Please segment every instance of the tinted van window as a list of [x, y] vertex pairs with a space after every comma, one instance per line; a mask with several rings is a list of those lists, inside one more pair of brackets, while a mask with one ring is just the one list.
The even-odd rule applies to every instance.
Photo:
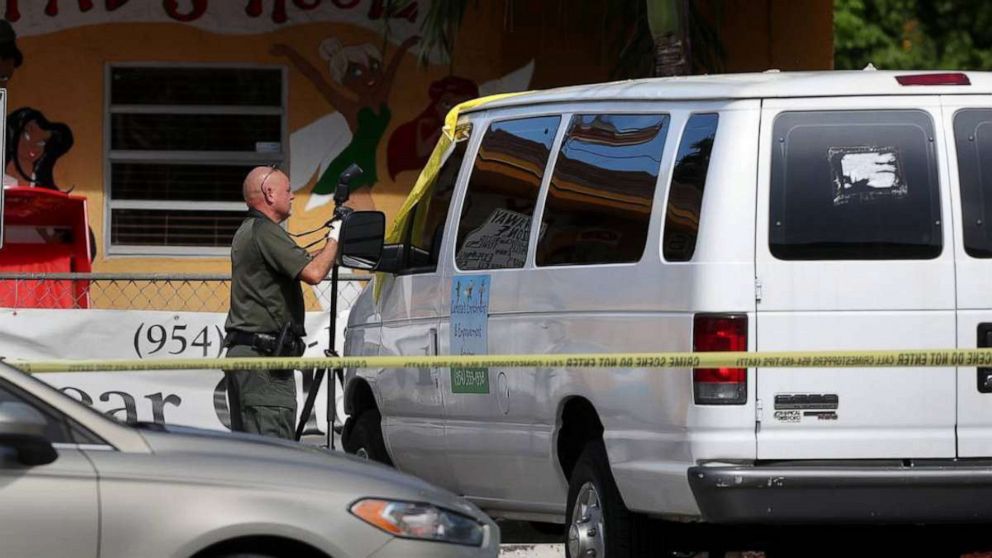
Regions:
[[596, 115], [577, 115], [572, 118], [558, 156], [550, 183], [536, 255], [536, 265], [541, 266], [637, 262], [641, 258], [645, 246], [654, 192], [668, 128], [668, 115], [630, 115], [600, 114]]
[[978, 258], [992, 258], [992, 232], [989, 220], [992, 215], [992, 109], [965, 109], [957, 112], [954, 117], [954, 132], [958, 164], [962, 205], [964, 249], [968, 255]]
[[560, 122], [560, 115], [494, 122], [486, 132], [475, 160], [462, 208], [457, 237], [456, 266], [462, 270], [515, 268], [523, 267], [526, 259], [529, 234], [536, 201], [552, 144]]
[[463, 133], [465, 138], [455, 143], [442, 164], [434, 183], [428, 186], [428, 190], [418, 203], [409, 222], [406, 237], [407, 268], [404, 273], [428, 273], [436, 270], [443, 238], [444, 229], [459, 172], [467, 149], [468, 130], [459, 128], [459, 132]]
[[776, 118], [773, 131], [769, 240], [771, 253], [778, 258], [788, 260], [879, 260], [936, 258], [942, 249], [939, 196], [933, 125], [928, 113], [914, 110], [785, 112]]
[[688, 261], [692, 259], [698, 233], [703, 194], [719, 117], [715, 114], [696, 114], [691, 116], [682, 134], [672, 175], [671, 186], [668, 197], [663, 238], [663, 255], [666, 261]]

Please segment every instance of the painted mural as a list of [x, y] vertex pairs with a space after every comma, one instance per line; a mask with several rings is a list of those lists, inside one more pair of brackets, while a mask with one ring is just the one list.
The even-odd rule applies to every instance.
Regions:
[[[352, 203], [356, 208], [384, 210], [389, 218], [408, 193], [439, 137], [445, 113], [456, 103], [482, 95], [529, 88], [536, 64], [531, 60], [502, 75], [494, 73], [477, 55], [460, 57], [460, 67], [434, 57], [418, 63], [420, 28], [431, 0], [72, 0], [35, 2], [0, 0], [0, 87], [9, 91], [3, 184], [51, 189], [87, 197], [94, 246], [113, 248], [103, 236], [111, 234], [108, 166], [106, 159], [108, 92], [106, 78], [107, 65], [126, 63], [180, 66], [186, 64], [253, 65], [285, 68], [286, 145], [268, 143], [263, 148], [281, 156], [296, 194], [295, 210], [287, 226], [294, 231], [309, 230], [325, 220], [339, 173], [352, 163], [359, 163], [365, 174], [353, 184]], [[228, 258], [160, 258], [140, 256], [106, 258], [100, 249], [93, 266], [99, 271], [223, 271]], [[231, 182], [231, 191], [240, 191], [240, 184]]]
[[[418, 37], [410, 37], [400, 44], [388, 63], [384, 63], [382, 53], [370, 43], [345, 46], [337, 38], [329, 37], [321, 41], [319, 48], [320, 57], [327, 65], [330, 81], [305, 57], [291, 47], [283, 44], [274, 45], [271, 52], [278, 56], [285, 56], [293, 65], [325, 98], [333, 111], [325, 117], [332, 128], [329, 133], [338, 140], [329, 142], [319, 142], [314, 146], [319, 151], [324, 151], [319, 178], [313, 188], [307, 206], [307, 210], [329, 203], [335, 187], [338, 175], [354, 162], [363, 168], [364, 174], [352, 184], [352, 202], [356, 209], [373, 209], [374, 204], [368, 191], [378, 180], [377, 149], [392, 117], [388, 101], [398, 67], [403, 55], [418, 41]], [[298, 153], [310, 150], [313, 144], [298, 142], [294, 146], [291, 138], [291, 153]], [[300, 168], [297, 173], [291, 168], [290, 176], [297, 176], [297, 182], [305, 176], [309, 179], [313, 175]], [[314, 157], [302, 156], [309, 161]], [[335, 148], [344, 145], [339, 151]]]
[[5, 146], [5, 171], [3, 179], [4, 185], [30, 186], [61, 190], [54, 179], [54, 168], [57, 161], [70, 150], [74, 141], [70, 127], [63, 123], [49, 121], [41, 111], [31, 107], [21, 107], [9, 113], [7, 119]]

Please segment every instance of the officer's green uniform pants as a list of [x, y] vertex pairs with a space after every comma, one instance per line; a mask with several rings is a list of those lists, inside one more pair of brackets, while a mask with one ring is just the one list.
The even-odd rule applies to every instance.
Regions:
[[[297, 411], [295, 373], [291, 370], [238, 370], [225, 372], [228, 380], [234, 383], [233, 389], [229, 390], [229, 396], [236, 393], [238, 405], [229, 405], [235, 408], [240, 407], [241, 426], [244, 432], [277, 437], [287, 439], [295, 439], [295, 423]], [[251, 347], [236, 344], [227, 351], [227, 357], [258, 357], [265, 356]]]

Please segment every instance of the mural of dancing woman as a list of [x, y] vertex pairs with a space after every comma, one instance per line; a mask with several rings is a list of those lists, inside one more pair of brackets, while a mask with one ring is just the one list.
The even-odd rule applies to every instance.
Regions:
[[345, 47], [337, 38], [327, 38], [319, 44], [320, 57], [327, 62], [330, 80], [295, 49], [285, 44], [274, 44], [269, 52], [275, 56], [285, 57], [323, 96], [336, 111], [318, 120], [291, 138], [292, 164], [290, 171], [292, 190], [297, 190], [310, 181], [316, 169], [320, 175], [307, 204], [307, 210], [329, 203], [339, 173], [353, 163], [358, 163], [365, 173], [352, 184], [352, 204], [357, 209], [373, 209], [370, 189], [378, 180], [377, 150], [392, 116], [388, 101], [398, 67], [403, 56], [418, 41], [418, 37], [411, 37], [402, 42], [384, 68], [381, 52], [369, 43]]

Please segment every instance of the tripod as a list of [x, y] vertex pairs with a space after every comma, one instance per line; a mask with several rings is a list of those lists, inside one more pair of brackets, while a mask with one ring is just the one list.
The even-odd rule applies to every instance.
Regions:
[[[334, 426], [336, 419], [336, 398], [337, 380], [343, 379], [343, 368], [334, 368], [329, 379], [327, 394], [327, 411], [328, 415], [327, 432], [327, 447], [335, 450], [334, 435]], [[315, 369], [315, 376], [305, 401], [295, 436], [296, 441], [300, 440], [313, 409], [318, 393], [320, 385], [329, 370], [325, 368]], [[332, 268], [331, 279], [332, 290], [330, 305], [330, 313], [329, 342], [328, 347], [324, 352], [326, 357], [335, 357], [339, 356], [335, 348], [337, 314], [338, 280], [339, 267], [336, 263]]]
[[[306, 425], [312, 413], [320, 385], [325, 375], [332, 374], [329, 380], [327, 394], [327, 411], [328, 415], [327, 430], [327, 447], [335, 450], [334, 437], [334, 424], [336, 420], [336, 396], [337, 378], [343, 380], [343, 369], [337, 367], [332, 370], [325, 369], [316, 369], [313, 383], [307, 396], [295, 434], [296, 441], [300, 440]], [[335, 208], [334, 217], [324, 225], [328, 228], [335, 219], [345, 219], [344, 204], [348, 200], [350, 192], [350, 182], [364, 173], [357, 164], [352, 164], [340, 175], [338, 184], [334, 195]], [[335, 357], [339, 356], [335, 348], [337, 315], [338, 283], [339, 267], [337, 263], [340, 256], [336, 256], [331, 273], [331, 286], [329, 342], [328, 347], [325, 351], [325, 357]]]

